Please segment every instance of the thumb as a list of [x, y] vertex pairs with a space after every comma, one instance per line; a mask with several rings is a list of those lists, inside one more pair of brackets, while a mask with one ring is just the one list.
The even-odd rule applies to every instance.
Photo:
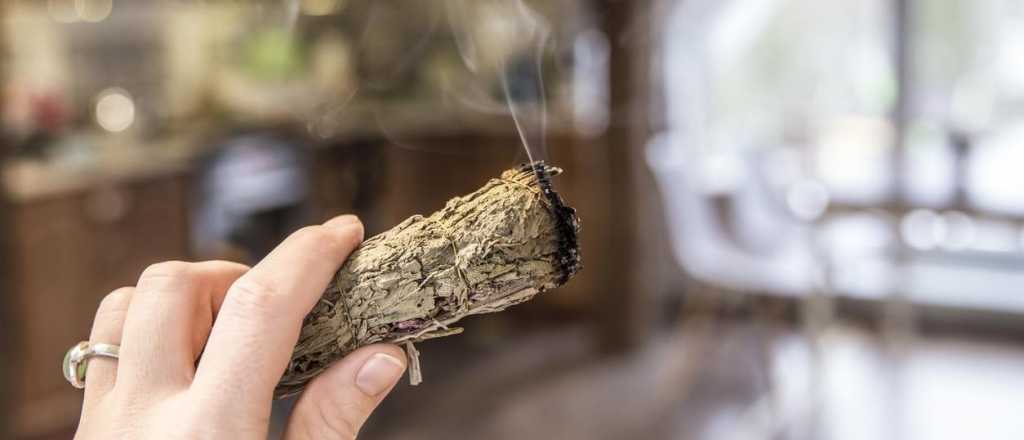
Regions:
[[399, 347], [392, 345], [377, 344], [359, 348], [332, 366], [312, 381], [300, 397], [288, 422], [284, 438], [288, 440], [313, 439], [355, 439], [358, 432], [371, 413], [400, 379], [406, 367], [405, 356]]

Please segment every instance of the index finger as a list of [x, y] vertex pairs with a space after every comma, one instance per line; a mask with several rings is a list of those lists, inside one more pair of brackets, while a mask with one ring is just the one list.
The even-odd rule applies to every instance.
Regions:
[[322, 225], [306, 227], [292, 234], [263, 260], [235, 282], [228, 291], [212, 329], [204, 354], [197, 369], [193, 389], [208, 391], [220, 396], [231, 396], [229, 404], [236, 408], [240, 404], [265, 404], [268, 412], [274, 388], [285, 370], [299, 336], [303, 319], [316, 303], [338, 269], [363, 238], [363, 226], [355, 216], [341, 216]]

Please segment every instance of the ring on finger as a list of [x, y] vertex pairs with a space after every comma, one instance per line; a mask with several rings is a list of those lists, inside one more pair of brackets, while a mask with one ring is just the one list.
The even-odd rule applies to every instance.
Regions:
[[91, 343], [87, 341], [82, 341], [69, 349], [66, 354], [63, 361], [62, 368], [64, 376], [69, 383], [76, 388], [81, 389], [85, 387], [86, 374], [89, 359], [93, 357], [107, 357], [115, 359], [119, 358], [119, 345], [100, 343]]

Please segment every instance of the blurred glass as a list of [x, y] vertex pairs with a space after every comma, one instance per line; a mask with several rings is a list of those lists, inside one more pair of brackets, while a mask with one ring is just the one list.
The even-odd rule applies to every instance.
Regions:
[[[928, 1], [698, 0], [669, 2], [662, 75], [667, 96], [667, 128], [646, 145], [647, 163], [658, 181], [678, 264], [692, 279], [691, 292], [720, 289], [755, 296], [797, 297], [803, 333], [788, 342], [768, 342], [770, 377], [763, 393], [714, 411], [699, 438], [894, 438], [951, 439], [982, 432], [994, 438], [1012, 438], [1019, 429], [1011, 396], [1023, 385], [1005, 375], [1008, 366], [1020, 360], [1018, 351], [970, 344], [936, 345], [933, 336], [922, 336], [918, 314], [927, 315], [929, 326], [993, 325], [999, 315], [1018, 322], [1024, 311], [1020, 287], [1024, 281], [1024, 182], [1018, 169], [1024, 162], [1023, 130], [1024, 2], [1012, 0], [944, 2]], [[879, 321], [879, 336], [863, 339], [843, 324], [851, 316]], [[899, 46], [907, 49], [900, 76]], [[1006, 332], [1017, 335], [1020, 326], [1008, 325]]]
[[[718, 284], [741, 285], [790, 295], [837, 288], [839, 294], [876, 298], [904, 292], [927, 303], [969, 304], [988, 309], [1019, 309], [1015, 296], [978, 295], [976, 291], [1012, 291], [1005, 275], [1015, 274], [1014, 264], [1023, 263], [1020, 244], [1011, 231], [1022, 227], [1024, 201], [1018, 189], [1024, 186], [1016, 166], [1024, 161], [1020, 116], [1022, 89], [1017, 61], [1024, 58], [1024, 45], [1018, 43], [1024, 3], [1012, 1], [953, 2], [910, 2], [907, 33], [897, 31], [894, 1], [739, 0], [674, 2], [666, 27], [664, 71], [669, 130], [648, 147], [649, 162], [662, 185], [681, 266], [701, 279]], [[908, 83], [897, 82], [895, 46], [908, 46]], [[933, 289], [935, 280], [952, 279], [964, 271], [980, 273], [958, 287]], [[909, 120], [902, 126], [894, 114], [900, 88], [905, 88]], [[948, 276], [918, 277], [918, 265]], [[849, 236], [840, 244], [830, 236]]]

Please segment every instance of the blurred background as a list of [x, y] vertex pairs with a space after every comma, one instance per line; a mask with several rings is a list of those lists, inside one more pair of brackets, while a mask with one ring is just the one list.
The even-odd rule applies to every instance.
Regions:
[[[582, 216], [584, 271], [569, 284], [504, 314], [468, 319], [466, 335], [421, 343], [424, 385], [400, 385], [363, 430], [367, 439], [495, 438], [608, 439], [1020, 439], [1024, 431], [1024, 134], [1024, 0], [438, 0], [418, 2], [395, 0], [13, 0], [0, 3], [0, 342], [0, 437], [22, 439], [69, 438], [77, 422], [82, 394], [65, 383], [57, 368], [66, 349], [86, 336], [99, 299], [117, 287], [133, 284], [145, 266], [168, 259], [256, 261], [293, 229], [343, 213], [358, 213], [373, 235], [414, 214], [431, 212], [517, 163], [543, 158], [567, 170], [554, 184]], [[275, 407], [276, 436], [291, 401]]]

